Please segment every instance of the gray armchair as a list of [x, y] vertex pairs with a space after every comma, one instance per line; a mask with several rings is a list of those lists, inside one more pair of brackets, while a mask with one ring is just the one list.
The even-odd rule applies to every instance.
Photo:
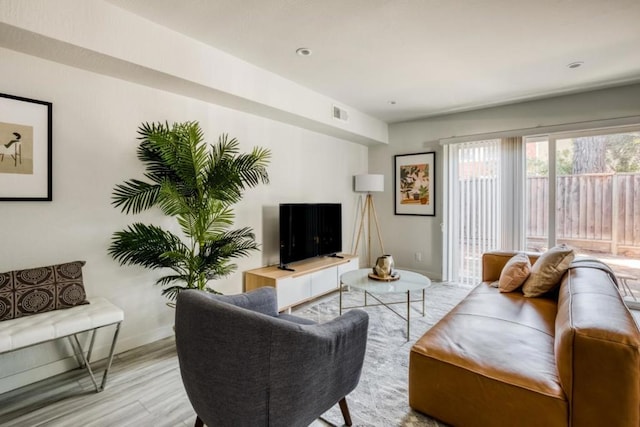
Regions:
[[182, 378], [189, 399], [197, 415], [196, 426], [201, 426], [203, 422], [209, 426], [307, 426], [339, 401], [346, 425], [352, 425], [345, 398], [358, 384], [364, 359], [369, 316], [362, 310], [352, 310], [331, 321], [321, 324], [290, 315], [278, 314], [275, 288], [261, 288], [250, 293], [228, 296], [215, 295], [195, 290], [182, 291], [178, 296], [176, 308], [176, 343]]

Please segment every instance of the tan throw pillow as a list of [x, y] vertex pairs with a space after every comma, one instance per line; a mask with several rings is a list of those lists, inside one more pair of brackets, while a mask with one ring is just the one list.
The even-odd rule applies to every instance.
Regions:
[[556, 288], [559, 284], [562, 277], [575, 257], [573, 249], [563, 244], [554, 247], [543, 253], [533, 265], [531, 269], [531, 273], [529, 277], [523, 285], [523, 293], [525, 297], [537, 297], [543, 295]]
[[500, 292], [512, 292], [518, 289], [525, 281], [529, 277], [531, 270], [531, 264], [528, 256], [523, 253], [518, 253], [509, 260], [501, 272], [498, 285]]

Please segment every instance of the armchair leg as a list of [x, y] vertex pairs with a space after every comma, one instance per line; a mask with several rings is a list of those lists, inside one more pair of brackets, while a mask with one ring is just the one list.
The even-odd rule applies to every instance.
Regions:
[[204, 427], [204, 424], [202, 420], [197, 416], [194, 427]]
[[346, 426], [352, 426], [352, 422], [349, 411], [346, 399], [346, 396], [339, 401], [339, 404]]

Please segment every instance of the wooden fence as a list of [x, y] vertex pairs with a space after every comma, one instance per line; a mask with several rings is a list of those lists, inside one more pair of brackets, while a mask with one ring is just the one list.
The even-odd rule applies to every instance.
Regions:
[[[556, 240], [580, 249], [635, 258], [640, 257], [640, 174], [593, 174], [558, 176], [556, 191]], [[487, 200], [494, 200], [498, 191], [495, 177], [483, 177], [475, 179], [463, 179], [459, 181], [460, 191], [451, 201], [451, 206], [459, 215], [457, 223], [451, 226], [459, 230], [457, 245], [453, 252], [458, 269], [457, 278], [458, 282], [475, 283], [479, 279], [481, 271], [481, 253], [500, 246], [495, 239], [500, 226], [497, 222], [495, 207]], [[548, 203], [549, 197], [547, 177], [530, 177], [526, 182], [527, 227], [526, 232], [527, 250], [542, 251], [548, 247]]]
[[[563, 242], [581, 248], [605, 253], [620, 254], [630, 256], [640, 256], [640, 174], [619, 173], [615, 174], [589, 174], [561, 176], [557, 177], [556, 197], [556, 237], [558, 242]], [[545, 244], [548, 233], [548, 177], [529, 177], [527, 181], [527, 204], [529, 208], [527, 230], [527, 239], [528, 249], [540, 249]]]

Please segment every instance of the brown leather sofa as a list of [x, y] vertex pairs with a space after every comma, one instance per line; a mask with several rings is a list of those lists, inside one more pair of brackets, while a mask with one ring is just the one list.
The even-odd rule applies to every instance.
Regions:
[[[412, 408], [453, 426], [640, 426], [640, 332], [619, 294], [614, 277], [604, 264], [594, 261], [575, 261], [563, 278], [559, 289], [551, 296], [540, 298], [525, 298], [521, 292], [503, 293], [488, 284], [499, 279], [502, 268], [514, 253], [492, 252], [483, 255], [483, 281], [458, 305], [419, 339], [411, 349], [409, 371], [409, 403]], [[531, 254], [532, 263], [537, 258]]]

